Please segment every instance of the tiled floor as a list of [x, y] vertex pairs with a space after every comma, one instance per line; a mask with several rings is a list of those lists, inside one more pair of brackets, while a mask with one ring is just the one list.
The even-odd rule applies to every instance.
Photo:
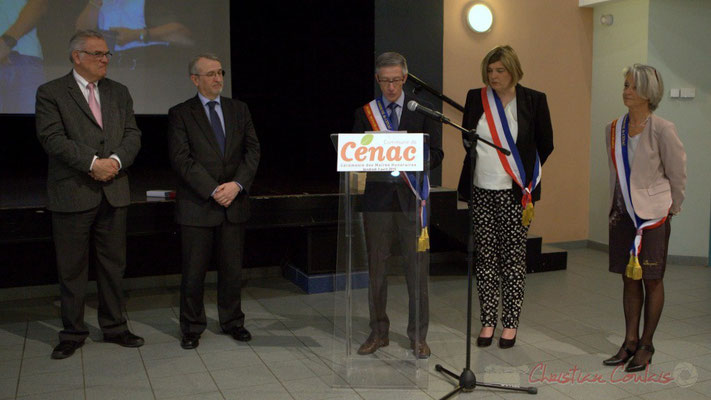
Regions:
[[[247, 325], [255, 338], [246, 345], [219, 333], [214, 289], [207, 291], [209, 325], [197, 350], [183, 350], [178, 345], [177, 289], [135, 291], [128, 294], [127, 309], [132, 330], [146, 339], [146, 346], [133, 350], [101, 342], [101, 333], [96, 327], [95, 303], [88, 305], [85, 318], [92, 327], [90, 339], [78, 353], [66, 360], [55, 361], [48, 358], [61, 325], [56, 298], [16, 301], [0, 303], [0, 399], [307, 399], [311, 400], [330, 399], [438, 399], [452, 389], [452, 382], [433, 371], [436, 363], [460, 373], [465, 361], [465, 321], [466, 277], [432, 277], [430, 286], [431, 322], [428, 341], [434, 353], [424, 369], [426, 388], [393, 389], [331, 388], [334, 376], [329, 359], [334, 302], [332, 294], [307, 295], [280, 278], [248, 281], [243, 294]], [[665, 282], [666, 304], [655, 339], [656, 354], [649, 374], [639, 373], [633, 378], [647, 382], [622, 382], [626, 374], [602, 366], [600, 361], [616, 351], [621, 343], [624, 324], [621, 306], [621, 279], [607, 272], [606, 253], [585, 249], [568, 251], [568, 270], [529, 275], [519, 336], [515, 348], [503, 350], [494, 345], [486, 349], [472, 348], [472, 369], [480, 380], [538, 387], [538, 399], [711, 399], [711, 267], [668, 266]], [[406, 319], [405, 285], [400, 277], [391, 277], [389, 312], [394, 325]], [[530, 395], [478, 388], [473, 392], [459, 395], [458, 399], [498, 398], [526, 398]], [[393, 333], [391, 346], [406, 346], [404, 335]], [[473, 332], [479, 332], [476, 318]], [[573, 376], [574, 382], [561, 382]]]

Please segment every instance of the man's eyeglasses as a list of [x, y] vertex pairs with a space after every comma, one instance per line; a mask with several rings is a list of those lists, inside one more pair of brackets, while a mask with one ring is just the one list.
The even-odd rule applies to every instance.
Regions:
[[104, 52], [98, 51], [90, 52], [83, 50], [79, 50], [79, 52], [84, 53], [97, 59], [100, 59], [105, 56], [110, 60], [113, 54], [110, 52]]
[[396, 86], [401, 84], [404, 82], [404, 78], [384, 79], [378, 78], [378, 82], [385, 85], [392, 84]]
[[213, 78], [219, 75], [223, 77], [225, 76], [226, 71], [221, 69], [216, 71], [211, 71], [205, 74], [193, 74], [191, 75], [200, 76], [206, 76], [209, 78]]

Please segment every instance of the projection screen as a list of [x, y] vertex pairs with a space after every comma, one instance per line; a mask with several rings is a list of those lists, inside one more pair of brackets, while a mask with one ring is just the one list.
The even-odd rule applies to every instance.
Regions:
[[187, 64], [194, 55], [206, 52], [213, 53], [219, 56], [226, 71], [224, 95], [231, 96], [229, 0], [0, 0], [0, 76], [0, 114], [33, 114], [36, 89], [41, 83], [63, 76], [71, 71], [68, 48], [69, 39], [77, 29], [92, 29], [100, 31], [105, 37], [110, 50], [113, 54], [109, 64], [107, 77], [128, 86], [134, 100], [134, 109], [137, 114], [166, 114], [170, 107], [195, 95], [196, 89], [189, 80]]

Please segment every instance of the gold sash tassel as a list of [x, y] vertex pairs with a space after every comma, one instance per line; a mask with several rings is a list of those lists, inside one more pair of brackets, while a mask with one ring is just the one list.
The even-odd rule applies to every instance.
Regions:
[[422, 230], [420, 237], [418, 238], [417, 249], [418, 252], [424, 252], [430, 249], [430, 241], [428, 233], [428, 228], [424, 227]]
[[534, 217], [534, 207], [532, 202], [529, 202], [523, 211], [522, 218], [522, 224], [523, 226], [528, 227], [531, 223]]
[[643, 271], [638, 258], [631, 254], [628, 264], [626, 268], [625, 275], [629, 278], [635, 280], [642, 280]]

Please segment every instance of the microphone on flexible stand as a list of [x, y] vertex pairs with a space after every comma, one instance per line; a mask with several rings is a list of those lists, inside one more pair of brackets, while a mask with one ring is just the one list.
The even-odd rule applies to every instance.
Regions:
[[453, 122], [442, 113], [420, 105], [416, 100], [412, 100], [408, 102], [407, 107], [411, 112], [418, 112], [437, 121], [448, 124], [458, 129], [464, 133], [471, 136], [471, 141], [473, 142], [480, 141], [496, 149], [500, 152], [507, 156], [511, 154], [510, 151], [494, 144], [487, 140], [481, 138], [476, 134], [475, 129], [468, 130]]
[[418, 112], [441, 122], [450, 123], [451, 121], [445, 116], [441, 113], [435, 110], [420, 105], [416, 100], [412, 100], [408, 102], [407, 106], [409, 110], [414, 112]]

